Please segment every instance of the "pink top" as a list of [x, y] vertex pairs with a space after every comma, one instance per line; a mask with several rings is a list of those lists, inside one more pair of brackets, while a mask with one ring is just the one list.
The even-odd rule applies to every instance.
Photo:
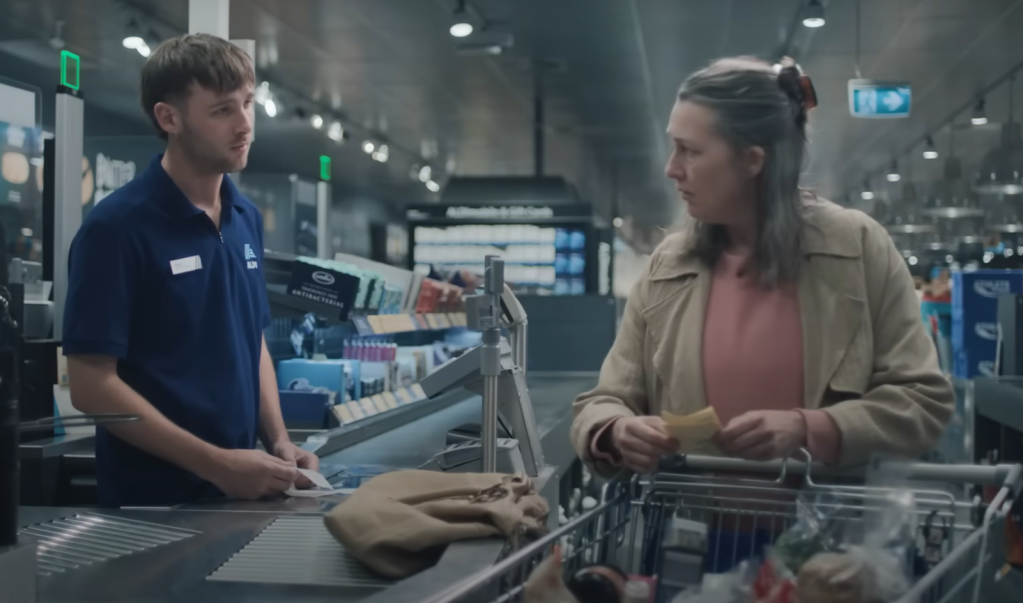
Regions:
[[[839, 462], [840, 432], [830, 416], [820, 410], [803, 410], [804, 370], [801, 321], [795, 285], [769, 290], [758, 285], [743, 267], [747, 256], [735, 253], [725, 253], [715, 268], [705, 317], [702, 355], [706, 398], [724, 424], [751, 410], [774, 410], [800, 412], [807, 424], [807, 448], [815, 459], [830, 463]], [[610, 423], [594, 435], [591, 451], [596, 457], [611, 460], [607, 454], [596, 450], [596, 441]]]

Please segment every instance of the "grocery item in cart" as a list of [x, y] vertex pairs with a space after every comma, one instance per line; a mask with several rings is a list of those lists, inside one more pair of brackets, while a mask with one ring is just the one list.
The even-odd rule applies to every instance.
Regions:
[[551, 554], [540, 563], [532, 572], [523, 587], [524, 603], [582, 603], [568, 589], [563, 579], [563, 571], [561, 547], [554, 544]]
[[716, 456], [720, 456], [721, 452], [713, 442], [713, 438], [721, 429], [721, 424], [717, 414], [713, 407], [708, 407], [702, 410], [685, 416], [680, 416], [667, 411], [662, 411], [662, 417], [668, 431], [679, 443], [678, 453]]

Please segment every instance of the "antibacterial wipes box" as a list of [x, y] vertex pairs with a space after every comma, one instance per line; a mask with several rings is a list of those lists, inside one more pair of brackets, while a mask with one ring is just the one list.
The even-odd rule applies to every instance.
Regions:
[[998, 337], [998, 323], [997, 316], [998, 298], [1003, 295], [1023, 293], [1023, 270], [983, 270], [953, 274], [952, 299], [952, 329], [953, 371], [954, 377], [966, 379], [982, 376], [994, 376]]

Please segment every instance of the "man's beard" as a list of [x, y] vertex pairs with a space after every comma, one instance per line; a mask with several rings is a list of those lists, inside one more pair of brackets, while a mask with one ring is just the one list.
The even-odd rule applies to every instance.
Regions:
[[244, 168], [248, 158], [244, 156], [238, 160], [217, 152], [214, 146], [208, 143], [189, 126], [185, 125], [179, 137], [179, 141], [189, 160], [194, 166], [204, 171], [221, 174], [233, 172]]

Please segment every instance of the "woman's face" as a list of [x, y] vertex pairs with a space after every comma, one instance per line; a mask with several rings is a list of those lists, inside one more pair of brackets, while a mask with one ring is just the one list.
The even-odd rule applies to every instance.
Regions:
[[759, 147], [737, 150], [715, 130], [715, 112], [703, 106], [689, 101], [680, 101], [675, 104], [669, 120], [668, 134], [674, 147], [666, 167], [666, 175], [675, 182], [681, 198], [688, 206], [690, 215], [705, 223], [729, 225], [746, 223], [753, 215], [755, 199], [755, 179], [763, 168], [764, 151]]

